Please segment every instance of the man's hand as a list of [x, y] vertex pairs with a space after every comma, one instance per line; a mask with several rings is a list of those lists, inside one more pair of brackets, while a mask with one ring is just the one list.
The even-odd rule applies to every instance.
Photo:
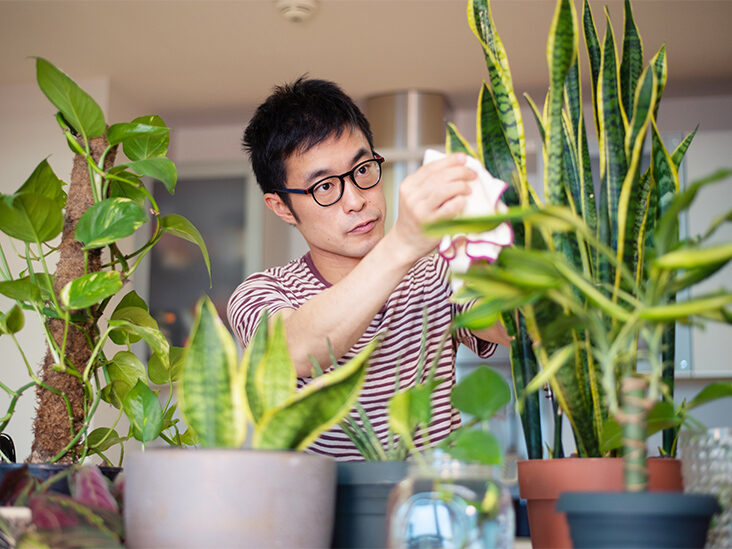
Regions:
[[398, 218], [389, 234], [392, 244], [398, 248], [411, 263], [433, 250], [438, 242], [424, 234], [422, 226], [439, 220], [453, 218], [464, 209], [466, 198], [471, 192], [469, 182], [477, 177], [476, 173], [465, 166], [466, 156], [462, 153], [456, 153], [423, 166], [413, 174], [403, 180], [399, 188], [399, 203]]

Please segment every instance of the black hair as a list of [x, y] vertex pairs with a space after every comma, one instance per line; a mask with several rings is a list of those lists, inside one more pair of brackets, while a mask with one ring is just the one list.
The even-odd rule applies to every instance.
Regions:
[[[258, 108], [244, 132], [243, 141], [244, 150], [248, 152], [253, 169], [259, 185], [264, 193], [273, 192], [285, 188], [286, 177], [285, 160], [294, 153], [302, 153], [331, 137], [338, 137], [346, 130], [359, 129], [368, 140], [369, 145], [373, 150], [373, 136], [367, 119], [349, 96], [334, 82], [301, 77], [293, 83], [275, 87], [273, 93]], [[292, 211], [289, 194], [279, 193], [288, 206]]]

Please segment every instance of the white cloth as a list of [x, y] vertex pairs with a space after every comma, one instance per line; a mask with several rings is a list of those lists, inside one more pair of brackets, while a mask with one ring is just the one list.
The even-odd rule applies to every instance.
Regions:
[[[451, 273], [466, 273], [473, 260], [495, 261], [503, 247], [513, 244], [513, 232], [509, 223], [505, 222], [491, 230], [480, 233], [461, 233], [443, 236], [437, 251], [447, 260]], [[506, 212], [508, 207], [499, 199], [508, 186], [505, 182], [493, 177], [476, 158], [469, 157], [465, 165], [478, 174], [478, 178], [469, 183], [472, 191], [459, 218], [481, 217]], [[429, 148], [424, 154], [424, 164], [437, 160], [447, 155]], [[462, 281], [457, 277], [451, 276], [452, 291], [457, 291], [462, 285]]]

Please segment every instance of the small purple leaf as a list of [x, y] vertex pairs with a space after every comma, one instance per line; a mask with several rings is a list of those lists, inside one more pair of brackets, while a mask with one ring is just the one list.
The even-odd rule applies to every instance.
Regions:
[[31, 510], [33, 524], [38, 528], [42, 530], [53, 530], [66, 528], [80, 525], [82, 521], [77, 513], [70, 507], [64, 503], [73, 502], [69, 496], [56, 495], [52, 497], [47, 495], [34, 495], [29, 500], [28, 504]]

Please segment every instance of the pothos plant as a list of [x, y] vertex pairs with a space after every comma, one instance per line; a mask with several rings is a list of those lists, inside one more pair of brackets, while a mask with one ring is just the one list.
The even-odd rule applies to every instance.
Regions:
[[[478, 110], [478, 147], [474, 150], [452, 125], [448, 131], [448, 150], [464, 150], [480, 159], [491, 173], [510, 184], [503, 198], [510, 208], [506, 214], [440, 223], [431, 228], [437, 233], [482, 232], [508, 220], [514, 226], [516, 247], [504, 249], [495, 264], [475, 264], [464, 277], [463, 297], [480, 301], [459, 323], [473, 329], [491, 324], [500, 316], [515, 339], [511, 350], [514, 383], [518, 397], [524, 404], [522, 416], [530, 458], [542, 456], [536, 390], [548, 382], [561, 412], [569, 419], [580, 456], [606, 456], [614, 429], [608, 426], [613, 416], [622, 427], [627, 489], [637, 490], [645, 488], [645, 442], [648, 410], [663, 400], [673, 402], [673, 361], [669, 364], [674, 322], [730, 321], [729, 289], [677, 303], [676, 294], [706, 279], [730, 262], [732, 245], [708, 246], [705, 241], [731, 214], [713, 221], [705, 235], [685, 240], [679, 239], [679, 218], [703, 185], [727, 175], [723, 172], [680, 193], [678, 168], [693, 137], [693, 132], [670, 154], [657, 127], [658, 108], [667, 74], [664, 46], [644, 68], [642, 43], [627, 0], [622, 62], [618, 62], [610, 14], [603, 44], [598, 39], [589, 3], [585, 0], [582, 20], [590, 64], [592, 102], [600, 154], [599, 185], [594, 185], [582, 105], [577, 16], [571, 0], [558, 0], [546, 49], [551, 83], [542, 111], [529, 99], [543, 141], [544, 171], [544, 204], [528, 181], [523, 124], [505, 53], [486, 0], [471, 0], [467, 11], [470, 25], [483, 46], [491, 82], [481, 89]], [[714, 386], [700, 400], [729, 393], [725, 386]], [[640, 169], [647, 141], [650, 145], [650, 166]], [[650, 363], [650, 372], [645, 374], [636, 369], [641, 358]], [[519, 323], [513, 322], [513, 310], [518, 308], [522, 314]], [[674, 425], [673, 413], [662, 419]]]
[[[56, 120], [75, 158], [68, 187], [53, 171], [47, 160], [42, 160], [26, 181], [12, 195], [0, 195], [0, 229], [8, 239], [0, 248], [0, 292], [16, 303], [0, 315], [0, 334], [14, 340], [20, 355], [6, 361], [6, 369], [13, 365], [27, 370], [28, 382], [17, 388], [0, 382], [9, 399], [9, 408], [0, 421], [0, 432], [9, 425], [18, 399], [34, 388], [37, 399], [31, 462], [72, 463], [132, 437], [147, 441], [160, 436], [174, 445], [184, 442], [173, 415], [176, 405], [169, 397], [161, 405], [152, 384], [172, 384], [177, 375], [181, 350], [170, 346], [141, 297], [124, 287], [164, 233], [185, 239], [200, 247], [210, 277], [209, 255], [200, 233], [186, 218], [175, 214], [162, 216], [142, 177], [159, 179], [171, 195], [175, 190], [178, 175], [174, 163], [166, 157], [170, 133], [160, 116], [142, 116], [132, 121], [108, 125], [98, 104], [69, 77], [44, 58], [35, 59], [38, 86], [57, 110]], [[39, 320], [45, 337], [46, 353], [38, 373], [15, 338], [29, 313]], [[107, 401], [129, 417], [131, 432], [119, 434], [111, 427], [89, 428], [101, 400]], [[152, 222], [145, 243], [133, 250], [124, 239], [140, 233], [145, 222]], [[132, 352], [131, 345], [142, 339], [151, 349], [147, 365]], [[9, 252], [22, 258], [23, 267], [14, 273], [6, 257]], [[108, 352], [110, 342], [121, 346]], [[55, 271], [48, 265], [56, 259]]]

